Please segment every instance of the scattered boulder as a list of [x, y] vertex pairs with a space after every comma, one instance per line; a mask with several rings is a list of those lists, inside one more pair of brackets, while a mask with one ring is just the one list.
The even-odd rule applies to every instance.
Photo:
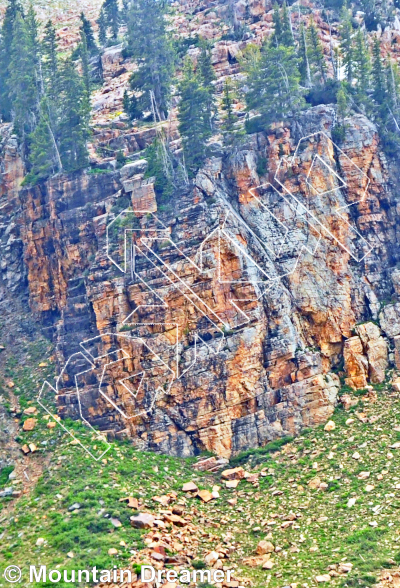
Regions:
[[23, 414], [27, 415], [31, 415], [36, 413], [37, 412], [37, 408], [33, 406], [31, 406], [27, 408], [23, 411]]
[[214, 551], [212, 551], [206, 555], [204, 559], [206, 564], [209, 566], [211, 566], [215, 564], [219, 558], [219, 556], [218, 552]]
[[353, 564], [351, 563], [346, 563], [342, 562], [339, 564], [338, 571], [341, 573], [348, 573], [352, 570], [353, 566]]
[[24, 422], [23, 426], [23, 430], [26, 431], [33, 431], [37, 423], [37, 419], [33, 418], [29, 418]]
[[211, 492], [210, 492], [207, 490], [200, 490], [197, 495], [202, 501], [207, 503], [207, 502], [211, 501], [214, 497]]
[[198, 487], [197, 486], [194, 482], [191, 481], [186, 483], [182, 486], [182, 491], [185, 492], [196, 492], [198, 491]]
[[136, 510], [139, 508], [139, 504], [137, 499], [133, 497], [128, 497], [126, 498], [122, 498], [118, 501], [123, 502], [127, 502], [128, 509], [129, 508], [131, 508]]
[[274, 552], [275, 548], [273, 544], [270, 542], [265, 540], [261, 540], [258, 544], [256, 548], [256, 553], [259, 555], [263, 555], [265, 554]]
[[241, 480], [238, 479], [234, 480], [227, 480], [225, 483], [226, 488], [235, 488], [239, 485], [240, 481]]
[[317, 489], [320, 487], [321, 483], [321, 479], [319, 477], [315, 477], [310, 480], [309, 481], [307, 485], [312, 489]]
[[164, 520], [173, 524], [177, 526], [182, 527], [186, 526], [186, 521], [181, 517], [177, 515], [173, 514], [164, 514]]
[[244, 478], [245, 476], [245, 470], [241, 467], [225, 470], [221, 473], [221, 477], [226, 480], [240, 480]]
[[325, 424], [324, 429], [327, 433], [328, 432], [335, 430], [336, 426], [335, 422], [331, 420]]
[[142, 513], [140, 514], [135, 516], [131, 516], [130, 518], [130, 522], [132, 527], [141, 529], [146, 528], [153, 528], [155, 519], [151, 514], [147, 513]]

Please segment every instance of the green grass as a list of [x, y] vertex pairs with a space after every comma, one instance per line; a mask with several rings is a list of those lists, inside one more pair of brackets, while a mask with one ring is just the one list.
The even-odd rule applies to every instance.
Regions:
[[[192, 469], [193, 460], [152, 454], [135, 449], [129, 442], [114, 441], [104, 460], [95, 463], [59, 426], [49, 431], [43, 412], [38, 414], [38, 426], [30, 433], [19, 432], [19, 443], [34, 442], [40, 449], [28, 459], [47, 462], [44, 473], [32, 492], [15, 501], [0, 499], [0, 508], [13, 508], [8, 515], [0, 519], [0, 534], [4, 533], [0, 547], [0, 571], [11, 563], [18, 562], [26, 573], [29, 564], [38, 562], [67, 569], [104, 568], [128, 565], [133, 554], [144, 549], [144, 532], [131, 528], [128, 518], [134, 513], [120, 498], [134, 496], [144, 502], [143, 511], [156, 512], [166, 509], [152, 500], [153, 496], [176, 490], [179, 499], [186, 500], [185, 512], [192, 515], [199, 543], [193, 550], [193, 567], [202, 568], [207, 552], [224, 543], [227, 532], [234, 547], [225, 565], [236, 566], [238, 576], [250, 579], [255, 588], [278, 588], [295, 582], [302, 588], [317, 587], [315, 576], [328, 573], [328, 566], [345, 561], [354, 564], [349, 575], [331, 578], [330, 586], [372, 587], [381, 569], [391, 567], [390, 560], [400, 564], [400, 491], [394, 487], [400, 483], [399, 450], [389, 448], [400, 436], [393, 428], [400, 423], [400, 398], [379, 387], [377, 401], [371, 404], [361, 391], [357, 396], [358, 404], [346, 412], [339, 406], [332, 417], [336, 425], [335, 431], [325, 432], [323, 426], [303, 430], [299, 438], [284, 437], [261, 447], [243, 452], [231, 460], [229, 467], [243, 466], [248, 472], [263, 472], [256, 487], [243, 480], [235, 490], [225, 488], [219, 474], [198, 473]], [[39, 368], [39, 363], [51, 355], [51, 346], [45, 341], [28, 344], [25, 351], [30, 357], [31, 367], [12, 355], [6, 360], [5, 375], [15, 383], [14, 391], [23, 407], [31, 405], [42, 380], [53, 378], [54, 368], [50, 362]], [[244, 558], [255, 555], [256, 544], [266, 537], [281, 550], [273, 554], [274, 566], [271, 570], [247, 566]], [[212, 489], [215, 484], [220, 486], [220, 498], [206, 504], [181, 492], [182, 484], [193, 479], [200, 488]], [[355, 415], [361, 411], [380, 418], [373, 423], [363, 423]], [[328, 485], [326, 491], [312, 489], [309, 482], [317, 477]], [[300, 515], [290, 527], [281, 526], [290, 512]], [[68, 422], [74, 433], [80, 434], [80, 424]], [[0, 480], [7, 483], [9, 472], [3, 467]], [[371, 472], [368, 480], [357, 477], [363, 470]], [[72, 513], [68, 508], [77, 501], [82, 507]], [[108, 556], [109, 548], [118, 548], [118, 556]], [[46, 539], [43, 547], [36, 546], [37, 538]], [[115, 528], [110, 519], [119, 519], [121, 527]], [[350, 509], [347, 502], [354, 496], [357, 502]], [[226, 500], [237, 498], [237, 503], [232, 507]], [[367, 483], [375, 486], [371, 492], [366, 491]], [[352, 457], [357, 450], [360, 460]], [[0, 587], [5, 586], [0, 574]]]
[[7, 484], [9, 481], [9, 475], [13, 472], [14, 468], [14, 466], [10, 465], [11, 466], [6, 466], [1, 469], [0, 472], [0, 488], [4, 488]]

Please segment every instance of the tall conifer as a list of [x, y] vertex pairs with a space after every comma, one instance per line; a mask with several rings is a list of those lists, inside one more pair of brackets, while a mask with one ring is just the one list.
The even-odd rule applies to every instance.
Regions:
[[191, 59], [187, 58], [184, 65], [182, 79], [179, 86], [180, 99], [178, 117], [179, 124], [178, 128], [182, 138], [182, 142], [185, 161], [188, 171], [193, 175], [205, 160], [206, 154], [206, 144], [211, 134], [210, 124], [209, 95], [202, 82], [200, 75], [195, 73]]
[[137, 99], [137, 112], [152, 111], [152, 100], [154, 100], [153, 106], [156, 111], [156, 115], [163, 119], [167, 115], [174, 64], [174, 52], [170, 38], [167, 34], [165, 17], [166, 5], [163, 0], [158, 1], [150, 0], [133, 0], [129, 8], [128, 29], [128, 47], [139, 68], [133, 74], [130, 81], [131, 89], [141, 95]]
[[86, 37], [87, 49], [90, 55], [97, 54], [98, 50], [94, 35], [93, 28], [89, 20], [85, 16], [84, 12], [81, 12], [80, 17], [81, 22], [80, 31], [84, 33]]
[[318, 83], [326, 83], [326, 73], [327, 69], [323, 52], [322, 44], [319, 38], [317, 29], [314, 22], [313, 18], [311, 17], [307, 38], [308, 44], [308, 57], [313, 79]]

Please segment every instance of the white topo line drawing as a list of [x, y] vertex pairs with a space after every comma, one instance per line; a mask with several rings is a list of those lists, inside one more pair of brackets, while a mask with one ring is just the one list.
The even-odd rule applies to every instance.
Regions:
[[[104, 437], [85, 418], [82, 403], [83, 387], [80, 379], [96, 374], [99, 395], [127, 421], [143, 416], [152, 411], [161, 395], [168, 394], [174, 382], [182, 378], [196, 363], [200, 343], [212, 354], [218, 354], [223, 347], [226, 332], [249, 323], [252, 317], [240, 308], [239, 303], [258, 301], [275, 284], [296, 270], [304, 252], [314, 257], [324, 236], [332, 240], [357, 262], [361, 262], [372, 250], [372, 246], [348, 220], [350, 207], [365, 201], [370, 181], [368, 176], [322, 131], [301, 138], [292, 156], [280, 158], [274, 179], [280, 190], [268, 183], [250, 189], [249, 193], [258, 208], [279, 230], [273, 241], [261, 237], [231, 206], [221, 217], [218, 225], [202, 241], [194, 258], [190, 258], [171, 238], [170, 229], [162, 223], [152, 211], [127, 209], [123, 211], [107, 225], [106, 242], [106, 254], [111, 263], [122, 273], [147, 289], [151, 298], [148, 304], [138, 304], [123, 320], [122, 327], [131, 329], [130, 333], [104, 333], [80, 343], [82, 350], [69, 358], [57, 379], [55, 389], [49, 382], [44, 382], [37, 401], [72, 437], [77, 438], [45, 404], [43, 394], [46, 385], [56, 396], [61, 392], [60, 384], [70, 362], [77, 357], [88, 366], [73, 375], [80, 418], [95, 439], [105, 441]], [[179, 334], [182, 330], [182, 323], [158, 320], [157, 313], [165, 314], [169, 305], [152, 286], [146, 282], [140, 271], [140, 261], [153, 271], [157, 271], [168, 285], [180, 293], [196, 310], [216, 336], [213, 341], [205, 339], [203, 334], [194, 330], [191, 362], [183, 370], [180, 366], [182, 353]], [[253, 298], [229, 298], [230, 313], [220, 313], [196, 292], [196, 284], [181, 277], [177, 268], [182, 262], [199, 275], [216, 270], [217, 282], [221, 284], [251, 284], [255, 294]], [[167, 379], [161, 386], [151, 369], [141, 368], [126, 371], [125, 365], [135, 361], [135, 357], [122, 347], [99, 355], [92, 353], [91, 347], [113, 338], [117, 344], [140, 344]], [[133, 332], [148, 327], [158, 327], [175, 331], [175, 341], [164, 358], [148, 339]], [[222, 271], [222, 242], [233, 248], [241, 260], [241, 267], [252, 268], [244, 279], [226, 279]], [[350, 244], [334, 234], [317, 210], [323, 196], [329, 200], [332, 212], [341, 219], [353, 237]], [[270, 260], [269, 268], [254, 259], [240, 238], [240, 231], [245, 231]], [[114, 387], [119, 387], [123, 396], [134, 403], [147, 398], [147, 405], [129, 412], [121, 405], [119, 396], [109, 392], [106, 378], [111, 378]], [[282, 202], [295, 229], [289, 227], [287, 218], [279, 218], [260, 193], [269, 192]], [[358, 201], [339, 205], [331, 200], [350, 188], [351, 180], [362, 193]], [[289, 237], [295, 233], [296, 253], [288, 266], [283, 263], [280, 272], [274, 266], [287, 254]], [[349, 180], [344, 178], [332, 167], [334, 150], [348, 168]], [[216, 266], [210, 269], [205, 262], [207, 245], [214, 239], [218, 240], [213, 252], [216, 257]], [[141, 214], [152, 218], [155, 227], [147, 228], [138, 227]], [[97, 461], [110, 449], [110, 443], [98, 456], [78, 439], [78, 443]], [[298, 170], [297, 182], [300, 188], [296, 193], [289, 184], [294, 175], [289, 173], [294, 168]], [[299, 157], [311, 144], [319, 151], [304, 158]], [[174, 253], [175, 262], [168, 262], [162, 254], [164, 250]], [[120, 246], [113, 250], [114, 237], [123, 240], [122, 260]], [[147, 322], [140, 321], [140, 314], [152, 314], [155, 319]], [[299, 224], [307, 229], [309, 235], [304, 236]], [[357, 238], [361, 253], [353, 245]], [[123, 377], [114, 373], [123, 371]], [[317, 168], [321, 171], [316, 179]]]

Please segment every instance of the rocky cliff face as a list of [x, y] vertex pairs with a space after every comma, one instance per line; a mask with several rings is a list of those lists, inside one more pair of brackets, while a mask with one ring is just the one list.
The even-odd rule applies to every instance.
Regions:
[[[74, 353], [56, 389], [59, 415], [85, 419], [112, 435], [126, 435], [143, 448], [187, 456], [206, 449], [225, 456], [323, 421], [332, 413], [340, 388], [340, 372], [355, 389], [384, 380], [386, 368], [400, 363], [399, 273], [397, 171], [381, 152], [375, 127], [360, 114], [349, 119], [345, 142], [338, 149], [329, 138], [335, 115], [333, 108], [318, 106], [305, 113], [299, 123], [251, 135], [227, 154], [216, 142], [212, 155], [193, 182], [174, 194], [168, 206], [159, 210], [151, 181], [142, 179], [145, 163], [140, 160], [121, 169], [56, 177], [32, 189], [19, 187], [24, 172], [16, 141], [7, 126], [3, 126], [1, 205], [1, 302], [5, 315], [20, 301], [28, 302], [30, 319], [54, 342], [59, 370]], [[17, 314], [7, 320], [18, 322]], [[123, 212], [129, 203], [133, 211]]]

